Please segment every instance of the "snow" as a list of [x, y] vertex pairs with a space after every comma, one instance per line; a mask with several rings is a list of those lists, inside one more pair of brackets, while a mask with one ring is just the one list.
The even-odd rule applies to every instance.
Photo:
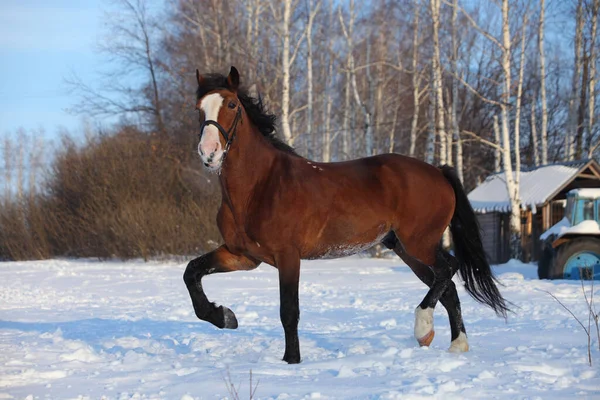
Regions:
[[563, 217], [562, 219], [543, 233], [540, 237], [541, 240], [545, 240], [552, 235], [559, 235], [563, 232], [564, 232], [569, 228], [571, 227], [570, 221], [567, 217]]
[[600, 189], [598, 188], [583, 188], [579, 189], [574, 189], [568, 192], [571, 194], [575, 195], [580, 198], [588, 198], [593, 199], [600, 198]]
[[598, 398], [600, 394], [600, 354], [594, 335], [592, 345], [594, 368], [587, 365], [587, 337], [577, 322], [544, 291], [550, 291], [583, 320], [587, 319], [586, 306], [579, 281], [537, 281], [535, 266], [516, 262], [494, 267], [504, 287], [500, 290], [515, 306], [507, 321], [496, 317], [493, 311], [473, 301], [458, 284], [470, 348], [469, 353], [449, 353], [450, 331], [445, 310], [438, 305], [433, 316], [436, 335], [430, 347], [419, 348], [413, 336], [415, 309], [427, 291], [410, 270], [398, 261], [357, 258], [303, 262], [300, 287], [301, 318], [299, 329], [303, 362], [295, 366], [281, 362], [284, 348], [283, 331], [279, 320], [277, 271], [265, 265], [254, 271], [214, 275], [203, 280], [209, 299], [230, 307], [237, 315], [241, 326], [236, 331], [220, 330], [195, 318], [182, 278], [186, 263], [164, 262], [100, 262], [89, 260], [58, 260], [0, 263], [0, 399], [165, 399], [188, 400], [232, 398], [225, 384], [230, 381], [238, 390], [241, 399], [249, 398], [250, 370], [258, 399], [388, 399], [461, 398], [528, 399]]
[[[533, 209], [544, 204], [556, 194], [561, 188], [575, 177], [579, 171], [585, 164], [576, 164], [562, 165], [558, 164], [545, 166], [529, 171], [521, 171], [520, 180], [520, 192], [521, 203], [523, 207], [528, 207]], [[506, 185], [506, 177], [504, 171], [490, 176], [480, 185], [469, 193], [468, 197], [474, 210], [479, 213], [492, 212], [509, 212], [511, 208]]]
[[572, 226], [570, 225], [570, 221], [565, 217], [558, 222], [541, 235], [539, 239], [543, 240], [547, 239], [551, 235], [556, 235], [558, 239], [563, 236], [568, 234], [579, 235], [600, 235], [600, 226], [597, 221], [591, 220], [585, 220], [576, 225]]
[[592, 220], [585, 220], [571, 227], [563, 228], [559, 234], [559, 237], [563, 236], [567, 234], [588, 235], [600, 235], [600, 226], [596, 221]]

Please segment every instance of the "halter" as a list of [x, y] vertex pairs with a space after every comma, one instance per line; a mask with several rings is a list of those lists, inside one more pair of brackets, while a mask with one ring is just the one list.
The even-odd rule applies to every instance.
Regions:
[[221, 158], [221, 165], [223, 163], [236, 134], [236, 129], [238, 124], [241, 120], [241, 106], [238, 104], [236, 115], [232, 125], [227, 132], [217, 121], [213, 120], [206, 120], [201, 124], [200, 128], [199, 139], [201, 139], [203, 132], [204, 128], [210, 125], [214, 125], [219, 131], [226, 141], [226, 145], [223, 154]]

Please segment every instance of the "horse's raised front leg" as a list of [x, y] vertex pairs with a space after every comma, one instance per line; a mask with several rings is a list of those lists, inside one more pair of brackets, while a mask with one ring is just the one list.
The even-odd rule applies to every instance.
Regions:
[[296, 364], [301, 362], [298, 336], [299, 308], [299, 283], [300, 261], [299, 256], [286, 256], [284, 257], [277, 257], [276, 262], [279, 273], [280, 299], [280, 316], [285, 334], [285, 351], [283, 360], [290, 364]]
[[196, 316], [200, 319], [211, 323], [219, 328], [237, 329], [238, 324], [235, 315], [229, 308], [222, 306], [217, 306], [208, 300], [203, 290], [201, 280], [204, 276], [216, 273], [228, 272], [242, 270], [251, 270], [257, 267], [261, 262], [252, 260], [244, 256], [232, 254], [226, 246], [222, 246], [217, 249], [201, 256], [189, 262], [183, 277], [191, 298]]

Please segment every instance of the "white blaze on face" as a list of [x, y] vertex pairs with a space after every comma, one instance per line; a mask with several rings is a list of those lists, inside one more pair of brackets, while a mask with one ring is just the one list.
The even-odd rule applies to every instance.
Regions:
[[[198, 147], [198, 151], [204, 164], [211, 170], [216, 170], [220, 168], [224, 150], [222, 147], [220, 140], [220, 133], [217, 127], [213, 125], [209, 125], [204, 127]], [[214, 93], [203, 98], [200, 105], [201, 110], [204, 112], [205, 120], [212, 120], [218, 122], [218, 118], [219, 112], [223, 103], [224, 99], [220, 94]]]

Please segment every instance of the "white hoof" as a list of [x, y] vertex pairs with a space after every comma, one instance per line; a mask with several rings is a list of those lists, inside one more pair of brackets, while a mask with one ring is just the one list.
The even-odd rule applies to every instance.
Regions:
[[468, 352], [469, 348], [467, 337], [463, 332], [460, 332], [458, 337], [454, 340], [451, 343], [451, 345], [449, 349], [449, 352], [456, 353]]
[[426, 345], [427, 347], [433, 338], [433, 308], [429, 308], [423, 309], [419, 306], [415, 309], [415, 322], [414, 333], [415, 337], [421, 346]]

